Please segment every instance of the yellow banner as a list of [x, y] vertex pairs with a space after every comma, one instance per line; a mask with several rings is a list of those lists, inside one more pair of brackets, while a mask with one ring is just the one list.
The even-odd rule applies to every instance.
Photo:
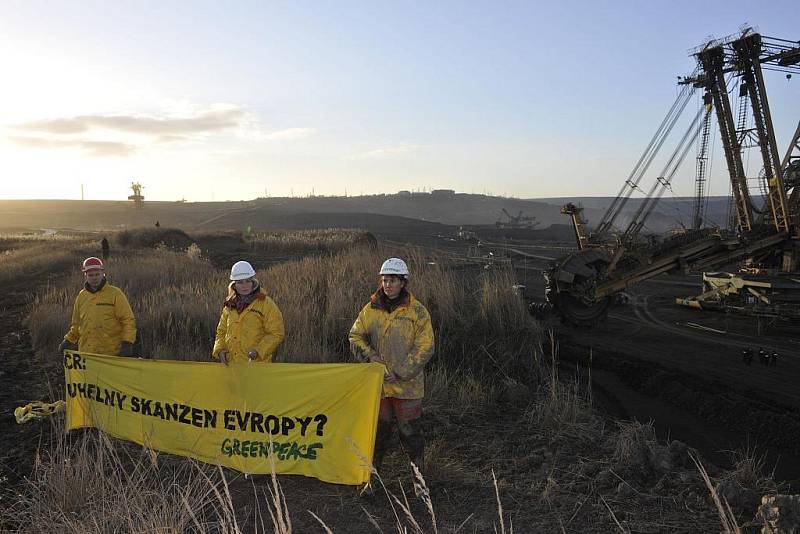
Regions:
[[277, 473], [306, 475], [331, 483], [358, 484], [368, 482], [373, 451], [384, 369], [380, 364], [290, 364], [253, 362], [225, 365], [213, 362], [187, 362], [125, 358], [67, 351], [64, 358], [68, 428], [95, 427], [117, 437], [139, 443], [156, 450], [194, 458], [207, 463], [229, 467], [250, 474], [270, 473], [272, 460]]

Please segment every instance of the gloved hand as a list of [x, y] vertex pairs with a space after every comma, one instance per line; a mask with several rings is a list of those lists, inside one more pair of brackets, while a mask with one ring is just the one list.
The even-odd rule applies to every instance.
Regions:
[[258, 351], [255, 349], [251, 349], [247, 354], [249, 362], [250, 361], [252, 361], [258, 358]]
[[125, 341], [121, 341], [121, 346], [119, 352], [119, 356], [128, 357], [133, 357], [133, 343]]
[[66, 350], [77, 350], [78, 348], [77, 344], [70, 342], [66, 340], [63, 340], [59, 346], [58, 349], [59, 354], [64, 354], [62, 353]]
[[218, 353], [219, 360], [220, 362], [227, 366], [228, 365], [228, 361], [227, 359], [228, 355], [228, 351], [227, 350], [223, 350]]

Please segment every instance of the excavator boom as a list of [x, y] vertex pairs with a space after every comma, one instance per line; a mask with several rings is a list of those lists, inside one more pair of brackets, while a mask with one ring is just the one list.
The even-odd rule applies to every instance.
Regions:
[[[564, 321], [579, 325], [591, 325], [604, 318], [620, 292], [637, 283], [670, 272], [710, 269], [743, 260], [776, 270], [795, 271], [798, 266], [797, 228], [800, 210], [800, 124], [783, 159], [779, 156], [762, 67], [800, 73], [800, 50], [795, 41], [768, 38], [747, 29], [740, 34], [706, 43], [694, 50], [698, 68], [680, 82], [684, 87], [620, 192], [592, 234], [588, 235], [579, 209], [570, 203], [561, 208], [561, 212], [571, 216], [579, 251], [559, 260], [545, 272], [547, 300]], [[655, 247], [644, 245], [638, 236], [659, 198], [667, 188], [693, 142], [699, 137], [703, 145], [707, 145], [709, 113], [715, 110], [728, 170], [736, 219], [736, 233], [699, 228], [699, 217], [695, 214], [694, 228]], [[610, 237], [632, 192], [640, 189], [639, 183], [691, 97], [692, 91], [686, 88], [701, 88], [705, 91], [704, 108], [699, 111], [649, 192], [627, 224], [625, 231]], [[745, 138], [758, 147], [763, 166], [762, 178], [766, 200], [764, 208], [754, 207], [742, 154]], [[741, 105], [749, 100], [754, 128], [746, 130], [734, 120], [728, 87], [733, 79], [738, 79]]]

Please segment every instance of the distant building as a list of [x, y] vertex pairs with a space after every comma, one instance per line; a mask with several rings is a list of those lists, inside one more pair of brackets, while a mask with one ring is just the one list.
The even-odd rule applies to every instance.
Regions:
[[411, 194], [411, 192], [407, 190], [401, 190], [396, 194], [399, 196], [410, 196]]
[[437, 197], [446, 197], [453, 196], [455, 195], [455, 191], [451, 189], [435, 189], [431, 191], [431, 195]]

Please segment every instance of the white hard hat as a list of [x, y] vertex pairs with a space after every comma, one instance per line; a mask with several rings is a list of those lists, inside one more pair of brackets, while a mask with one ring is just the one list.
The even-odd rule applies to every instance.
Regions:
[[401, 258], [389, 258], [382, 264], [379, 275], [397, 275], [406, 278], [410, 275], [407, 265]]
[[238, 261], [233, 265], [231, 269], [230, 280], [234, 281], [239, 280], [244, 280], [255, 277], [256, 274], [255, 271], [249, 262], [245, 261]]

